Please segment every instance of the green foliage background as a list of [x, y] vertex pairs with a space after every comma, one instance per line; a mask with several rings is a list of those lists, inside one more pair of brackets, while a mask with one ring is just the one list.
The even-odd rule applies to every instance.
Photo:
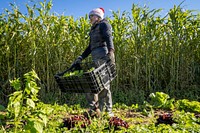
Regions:
[[[181, 99], [185, 98], [199, 101], [200, 91], [200, 41], [199, 37], [200, 31], [200, 16], [189, 10], [182, 10], [181, 5], [170, 9], [167, 16], [159, 16], [161, 9], [155, 9], [151, 10], [147, 7], [140, 7], [133, 4], [132, 8], [132, 12], [113, 12], [113, 16], [107, 18], [110, 22], [113, 28], [114, 43], [116, 51], [117, 78], [112, 82], [113, 102], [122, 102], [126, 104], [141, 103], [148, 98], [149, 94], [153, 92], [162, 91], [177, 99]], [[39, 2], [39, 6], [34, 5], [32, 6], [27, 5], [28, 15], [22, 14], [16, 6], [12, 5], [13, 9], [11, 11], [7, 10], [0, 15], [0, 104], [5, 105], [8, 103], [8, 96], [13, 90], [10, 86], [9, 80], [21, 77], [26, 73], [33, 69], [35, 70], [41, 80], [40, 84], [41, 88], [39, 95], [42, 100], [47, 103], [56, 102], [62, 103], [66, 102], [70, 104], [79, 103], [85, 105], [84, 95], [80, 94], [65, 94], [61, 93], [54, 79], [54, 74], [69, 67], [76, 57], [81, 54], [88, 44], [87, 36], [89, 32], [90, 26], [87, 15], [78, 19], [74, 19], [73, 16], [56, 15], [50, 12], [53, 2]]]

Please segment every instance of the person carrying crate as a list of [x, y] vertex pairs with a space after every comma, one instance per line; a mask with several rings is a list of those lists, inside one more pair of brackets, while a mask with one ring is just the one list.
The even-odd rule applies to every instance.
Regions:
[[[91, 29], [89, 34], [90, 38], [89, 44], [87, 48], [84, 51], [74, 62], [74, 64], [81, 63], [84, 58], [88, 57], [91, 53], [92, 59], [95, 63], [99, 65], [110, 60], [112, 64], [115, 64], [114, 48], [113, 41], [112, 32], [112, 28], [108, 21], [104, 18], [104, 9], [102, 8], [96, 8], [89, 12], [89, 17], [91, 25]], [[105, 110], [111, 118], [112, 117], [115, 116], [114, 115], [112, 111], [112, 97], [110, 88], [110, 84], [101, 90], [98, 94], [86, 93], [86, 98], [90, 106], [91, 111], [92, 110], [96, 110], [94, 109], [99, 108], [102, 113], [104, 106], [106, 107]]]

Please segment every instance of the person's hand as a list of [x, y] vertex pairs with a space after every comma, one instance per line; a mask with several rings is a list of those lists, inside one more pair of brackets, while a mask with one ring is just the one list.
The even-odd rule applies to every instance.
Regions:
[[74, 64], [80, 64], [82, 61], [82, 57], [80, 55], [74, 62]]
[[115, 59], [114, 50], [110, 50], [107, 55], [109, 60], [111, 60], [111, 63], [114, 64], [115, 63]]

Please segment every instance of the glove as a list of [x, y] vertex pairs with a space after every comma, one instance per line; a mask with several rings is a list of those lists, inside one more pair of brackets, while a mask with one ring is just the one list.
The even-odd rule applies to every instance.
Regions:
[[110, 50], [108, 54], [107, 53], [108, 61], [110, 60], [111, 62], [111, 64], [115, 64], [115, 59], [114, 50]]
[[83, 56], [79, 56], [74, 62], [74, 64], [80, 64], [81, 63], [83, 58], [81, 57]]

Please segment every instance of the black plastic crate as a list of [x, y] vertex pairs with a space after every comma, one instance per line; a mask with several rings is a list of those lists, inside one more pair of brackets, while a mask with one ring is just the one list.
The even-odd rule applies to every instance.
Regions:
[[[56, 83], [57, 81], [58, 85], [62, 92], [82, 93], [97, 93], [99, 92], [109, 84], [116, 76], [116, 66], [110, 63], [103, 63], [103, 64], [93, 70], [89, 72], [84, 72], [83, 75], [79, 76], [75, 75], [66, 77], [62, 77], [56, 78]], [[81, 63], [82, 68], [90, 70], [90, 68], [94, 67], [94, 65], [93, 64], [88, 65], [87, 63], [83, 63], [82, 65]]]

